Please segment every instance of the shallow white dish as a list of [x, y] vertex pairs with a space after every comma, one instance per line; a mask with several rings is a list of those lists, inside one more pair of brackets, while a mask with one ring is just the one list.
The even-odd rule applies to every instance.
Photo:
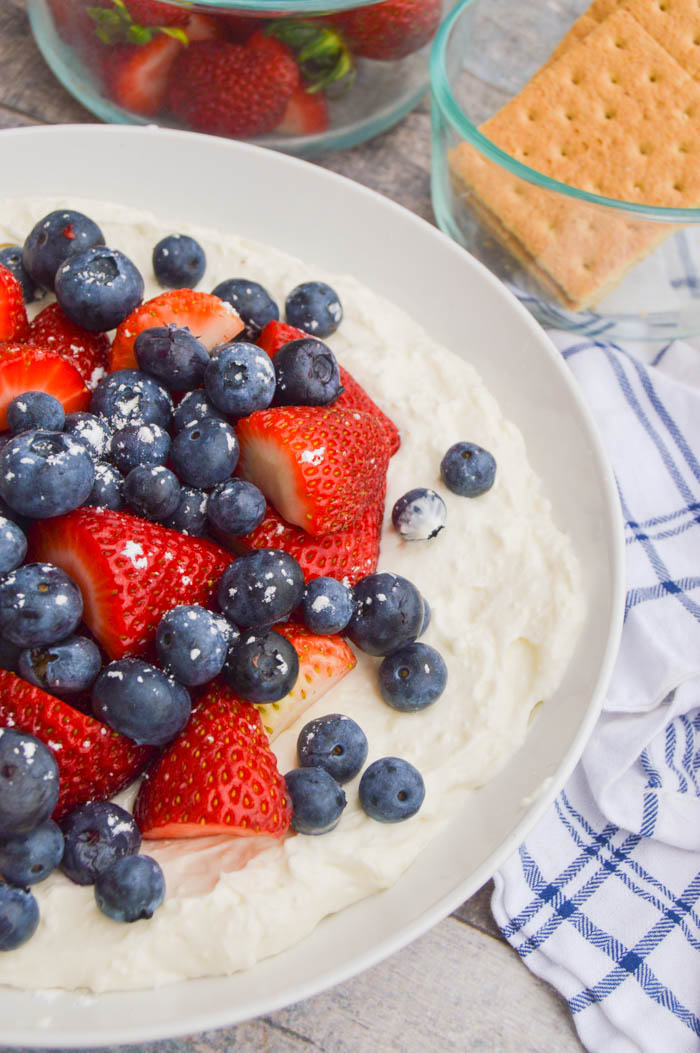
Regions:
[[194, 980], [156, 990], [91, 996], [55, 992], [45, 995], [0, 988], [0, 1044], [32, 1046], [89, 1046], [148, 1041], [232, 1024], [310, 996], [376, 963], [428, 929], [480, 887], [522, 839], [567, 779], [596, 720], [617, 648], [624, 600], [621, 520], [614, 483], [589, 416], [565, 365], [538, 325], [486, 269], [434, 228], [373, 192], [307, 163], [235, 142], [154, 128], [64, 126], [1, 132], [0, 194], [9, 197], [22, 195], [92, 197], [149, 209], [166, 222], [181, 219], [264, 241], [333, 272], [348, 272], [404, 308], [441, 343], [466, 356], [526, 438], [530, 459], [552, 501], [556, 523], [571, 535], [582, 565], [588, 605], [588, 620], [560, 691], [539, 710], [525, 744], [498, 776], [473, 796], [462, 812], [392, 889], [361, 902], [324, 921], [304, 942], [233, 977]]

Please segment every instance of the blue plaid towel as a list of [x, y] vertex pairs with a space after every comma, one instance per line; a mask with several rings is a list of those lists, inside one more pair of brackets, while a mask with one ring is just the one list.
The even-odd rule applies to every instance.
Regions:
[[700, 1049], [700, 351], [679, 342], [661, 350], [649, 365], [618, 346], [591, 340], [574, 344], [556, 337], [593, 410], [617, 478], [625, 522], [628, 590], [621, 648], [601, 719], [570, 782], [527, 840], [496, 875], [492, 909], [501, 930], [532, 971], [555, 986], [567, 1000], [582, 1044], [593, 1053], [697, 1053]]

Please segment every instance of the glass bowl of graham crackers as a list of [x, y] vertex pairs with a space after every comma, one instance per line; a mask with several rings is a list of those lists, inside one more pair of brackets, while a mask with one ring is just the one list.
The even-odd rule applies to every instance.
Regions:
[[433, 122], [432, 202], [439, 226], [491, 269], [542, 323], [593, 338], [666, 341], [700, 333], [700, 0], [533, 0], [464, 0], [444, 22], [432, 46], [431, 67]]

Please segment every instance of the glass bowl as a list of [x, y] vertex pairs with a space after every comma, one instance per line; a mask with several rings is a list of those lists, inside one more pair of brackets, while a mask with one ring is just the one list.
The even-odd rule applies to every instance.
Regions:
[[[700, 207], [679, 207], [615, 199], [595, 192], [595, 169], [588, 170], [588, 188], [573, 187], [535, 169], [524, 162], [523, 133], [517, 129], [510, 138], [503, 118], [486, 128], [512, 150], [501, 149], [479, 129], [526, 86], [589, 4], [587, 0], [553, 0], [543, 8], [516, 0], [464, 0], [445, 20], [434, 40], [430, 63], [433, 131], [432, 174], [433, 207], [439, 226], [491, 269], [543, 324], [606, 339], [666, 340], [700, 333]], [[700, 146], [700, 106], [687, 106], [688, 135], [676, 144], [680, 154], [690, 155], [691, 171], [697, 172]], [[559, 103], [542, 107], [551, 126], [568, 117], [568, 88], [562, 88]], [[521, 123], [541, 117], [524, 106], [536, 88], [546, 102], [546, 81], [550, 70], [522, 97]], [[563, 156], [568, 144], [565, 130], [556, 142]], [[603, 69], [596, 67], [589, 76], [600, 85]], [[585, 167], [582, 163], [575, 179], [585, 184]], [[690, 96], [699, 88], [686, 76]], [[548, 144], [546, 127], [536, 133]], [[585, 78], [588, 71], [583, 58], [579, 64]], [[700, 206], [700, 194], [689, 203]], [[624, 136], [616, 148], [625, 149]], [[612, 109], [603, 116], [614, 118]]]
[[[145, 0], [122, 0], [27, 0], [31, 26], [38, 46], [55, 75], [78, 100], [101, 119], [115, 123], [159, 124], [244, 139], [306, 157], [356, 144], [387, 129], [413, 108], [428, 89], [428, 46], [443, 15], [455, 0], [409, 0], [409, 17], [402, 16], [407, 0], [368, 4], [366, 0], [217, 0], [147, 2], [162, 24], [155, 26], [144, 12]], [[252, 49], [259, 53], [260, 33], [278, 40], [267, 64], [251, 62]], [[236, 74], [214, 78], [211, 70], [236, 67]], [[254, 91], [258, 98], [254, 103], [244, 97]]]

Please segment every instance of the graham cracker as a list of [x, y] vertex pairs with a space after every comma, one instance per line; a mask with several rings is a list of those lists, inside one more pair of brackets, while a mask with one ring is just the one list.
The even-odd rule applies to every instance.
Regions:
[[549, 62], [555, 61], [586, 36], [615, 11], [621, 8], [627, 10], [652, 37], [695, 79], [700, 79], [700, 4], [695, 0], [595, 0], [585, 13], [577, 20], [552, 54]]
[[[614, 199], [667, 207], [694, 207], [700, 200], [700, 87], [642, 27], [627, 9], [615, 11], [556, 61], [541, 70], [518, 95], [480, 128], [484, 135], [515, 158], [561, 182]], [[670, 232], [668, 228], [604, 210], [539, 188], [503, 171], [464, 142], [450, 153], [450, 166], [458, 186], [503, 241], [568, 306], [578, 310], [591, 305]]]

